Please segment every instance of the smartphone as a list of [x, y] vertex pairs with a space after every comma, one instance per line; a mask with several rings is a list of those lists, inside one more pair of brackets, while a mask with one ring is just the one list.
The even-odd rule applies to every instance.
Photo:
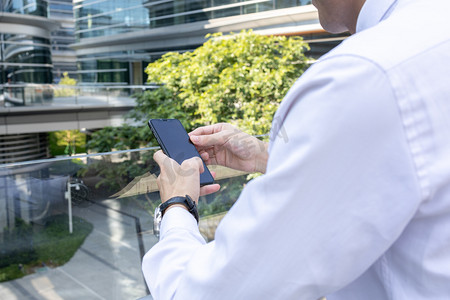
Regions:
[[[150, 119], [148, 124], [158, 143], [166, 155], [173, 159], [180, 164], [185, 160], [196, 156], [201, 158], [197, 150], [191, 141], [185, 129], [179, 120], [175, 119]], [[200, 185], [202, 186], [214, 183], [214, 179], [204, 162], [203, 161], [204, 168], [204, 172], [200, 174]]]

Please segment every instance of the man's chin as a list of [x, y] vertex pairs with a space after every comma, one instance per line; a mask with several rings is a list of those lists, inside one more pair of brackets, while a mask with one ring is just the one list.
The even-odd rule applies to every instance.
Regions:
[[340, 26], [339, 26], [336, 24], [327, 23], [320, 21], [320, 23], [323, 29], [329, 33], [334, 34], [339, 34], [348, 32], [348, 30], [346, 27]]

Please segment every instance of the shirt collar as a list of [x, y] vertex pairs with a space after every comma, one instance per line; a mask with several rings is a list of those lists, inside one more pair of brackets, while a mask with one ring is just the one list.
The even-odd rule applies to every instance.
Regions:
[[359, 32], [372, 27], [388, 17], [396, 5], [398, 1], [396, 0], [366, 0], [366, 1], [362, 8], [358, 17], [357, 23], [356, 32]]

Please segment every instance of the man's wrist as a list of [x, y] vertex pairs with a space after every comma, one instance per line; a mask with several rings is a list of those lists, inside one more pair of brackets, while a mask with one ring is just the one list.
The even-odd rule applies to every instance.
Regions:
[[164, 215], [166, 210], [167, 211], [170, 207], [177, 205], [184, 207], [187, 211], [193, 215], [197, 221], [198, 223], [199, 221], [199, 216], [196, 203], [190, 196], [186, 194], [185, 196], [175, 196], [165, 201], [159, 206], [161, 213], [161, 219]]
[[164, 211], [167, 213], [167, 211], [171, 210], [173, 208], [177, 207], [182, 208], [187, 211], [189, 210], [186, 208], [187, 207], [181, 204], [174, 204], [170, 206]]

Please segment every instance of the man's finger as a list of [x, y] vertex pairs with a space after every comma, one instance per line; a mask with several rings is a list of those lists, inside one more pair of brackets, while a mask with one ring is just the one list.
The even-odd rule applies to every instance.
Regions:
[[154, 161], [161, 167], [161, 165], [163, 165], [165, 160], [167, 156], [164, 154], [162, 150], [159, 150], [155, 152], [153, 156]]
[[212, 134], [218, 132], [222, 129], [222, 124], [212, 124], [214, 125], [210, 125], [199, 127], [189, 133], [189, 135], [207, 135]]
[[165, 155], [162, 150], [160, 150], [156, 151], [153, 155], [153, 158], [155, 162], [159, 165], [164, 161], [164, 157]]
[[228, 130], [224, 130], [219, 132], [207, 135], [198, 135], [192, 134], [190, 135], [190, 139], [194, 144], [195, 146], [200, 147], [210, 147], [224, 144], [234, 133], [232, 131]]
[[161, 170], [172, 168], [172, 165], [177, 162], [175, 161], [166, 155], [162, 150], [158, 150], [158, 151], [154, 153], [153, 157], [154, 161], [158, 164]]
[[199, 153], [203, 161], [206, 161], [204, 162], [208, 161], [209, 157], [209, 153], [207, 151], [203, 150], [201, 151], [199, 151]]
[[200, 188], [200, 196], [203, 196], [211, 194], [216, 192], [219, 191], [220, 187], [220, 185], [218, 184], [210, 184], [212, 185], [207, 185]]

